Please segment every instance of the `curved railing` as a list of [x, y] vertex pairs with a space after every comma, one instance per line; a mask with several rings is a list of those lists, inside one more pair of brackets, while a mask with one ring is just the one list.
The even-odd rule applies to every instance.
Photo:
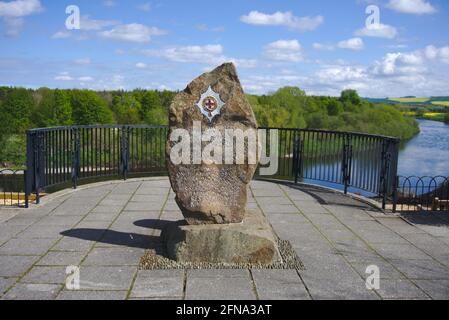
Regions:
[[393, 210], [402, 211], [449, 211], [449, 177], [439, 176], [424, 176], [420, 177], [416, 176], [398, 176], [397, 181], [397, 190], [394, 195], [393, 202], [394, 207]]
[[[38, 202], [40, 191], [69, 186], [76, 187], [79, 183], [120, 177], [125, 179], [130, 176], [141, 176], [166, 174], [165, 157], [165, 146], [168, 130], [167, 126], [133, 125], [91, 125], [33, 129], [27, 132], [27, 155], [26, 196], [35, 193]], [[397, 171], [398, 149], [399, 140], [389, 137], [357, 133], [320, 130], [273, 128], [260, 128], [268, 136], [266, 150], [270, 150], [270, 135], [278, 134], [278, 167], [275, 174], [269, 177], [296, 181], [320, 181], [328, 183], [331, 187], [336, 185], [341, 186], [346, 191], [365, 192], [385, 199], [391, 195]]]
[[23, 206], [25, 203], [23, 192], [24, 180], [23, 170], [9, 169], [0, 169], [0, 206]]

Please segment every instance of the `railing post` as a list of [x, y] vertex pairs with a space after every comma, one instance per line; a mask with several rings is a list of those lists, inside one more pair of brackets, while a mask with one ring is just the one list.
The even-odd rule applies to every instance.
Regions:
[[78, 188], [77, 187], [77, 181], [79, 177], [80, 167], [80, 138], [79, 129], [77, 128], [72, 128], [72, 135], [71, 133], [72, 141], [72, 184], [74, 189]]
[[125, 180], [127, 179], [128, 168], [129, 158], [129, 142], [128, 140], [129, 128], [125, 126], [123, 126], [121, 130], [121, 146], [120, 144], [121, 151], [121, 163], [120, 165], [124, 181]]
[[343, 139], [343, 147], [342, 168], [342, 172], [344, 188], [344, 193], [347, 194], [351, 179], [352, 161], [352, 153], [351, 136], [348, 134], [344, 134]]
[[300, 129], [296, 129], [294, 135], [294, 142], [293, 163], [293, 172], [295, 180], [295, 184], [297, 184], [300, 176], [302, 176], [302, 164], [303, 146], [301, 142], [301, 133]]
[[388, 186], [389, 179], [388, 178], [388, 174], [390, 171], [391, 154], [392, 153], [388, 152], [390, 146], [388, 141], [384, 140], [382, 142], [381, 164], [380, 181], [380, 195], [382, 198], [382, 209], [385, 209], [388, 196], [389, 187]]
[[42, 140], [42, 135], [39, 131], [34, 137], [34, 159], [35, 159], [34, 163], [35, 171], [34, 170], [35, 178], [35, 182], [36, 200], [36, 204], [40, 204], [40, 188], [41, 184], [42, 166], [43, 149]]
[[26, 143], [26, 166], [27, 168], [24, 173], [25, 179], [25, 207], [28, 208], [29, 206], [29, 196], [31, 195], [33, 188], [33, 173], [34, 169], [33, 146], [33, 136], [31, 132], [27, 132]]
[[397, 208], [398, 193], [399, 181], [399, 176], [397, 176], [394, 178], [393, 191], [393, 203], [392, 212], [395, 213]]

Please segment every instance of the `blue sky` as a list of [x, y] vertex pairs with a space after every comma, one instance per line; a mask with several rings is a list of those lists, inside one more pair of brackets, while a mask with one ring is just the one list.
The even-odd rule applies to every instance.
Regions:
[[[193, 78], [225, 61], [236, 63], [245, 92], [259, 94], [271, 92], [282, 86], [293, 85], [302, 88], [309, 94], [338, 95], [342, 89], [355, 88], [364, 96], [375, 97], [449, 95], [449, 2], [445, 0], [340, 0], [306, 1], [302, 0], [274, 1], [267, 0], [189, 1], [103, 0], [79, 1], [21, 0], [0, 1], [0, 85], [32, 87], [110, 89], [124, 88], [183, 89]], [[80, 9], [80, 30], [67, 30], [66, 25], [66, 8], [74, 4]], [[380, 21], [368, 20], [366, 9], [371, 4], [379, 9]]]

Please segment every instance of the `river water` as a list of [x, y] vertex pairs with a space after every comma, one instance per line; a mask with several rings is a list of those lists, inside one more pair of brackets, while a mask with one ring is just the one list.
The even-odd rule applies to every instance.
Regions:
[[421, 132], [415, 137], [405, 144], [399, 153], [398, 174], [402, 176], [435, 176], [440, 175], [445, 176], [449, 176], [449, 125], [441, 122], [426, 120], [418, 120]]

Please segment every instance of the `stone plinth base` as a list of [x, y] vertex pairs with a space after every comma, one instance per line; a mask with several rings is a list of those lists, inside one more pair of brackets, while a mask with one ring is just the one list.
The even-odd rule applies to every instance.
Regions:
[[164, 229], [161, 235], [165, 243], [168, 255], [171, 259], [181, 262], [234, 263], [240, 264], [247, 263], [271, 264], [282, 260], [277, 245], [277, 239], [270, 225], [262, 215], [250, 211], [246, 213], [243, 223], [234, 224], [214, 225], [186, 225], [184, 221], [177, 222], [169, 225]]

